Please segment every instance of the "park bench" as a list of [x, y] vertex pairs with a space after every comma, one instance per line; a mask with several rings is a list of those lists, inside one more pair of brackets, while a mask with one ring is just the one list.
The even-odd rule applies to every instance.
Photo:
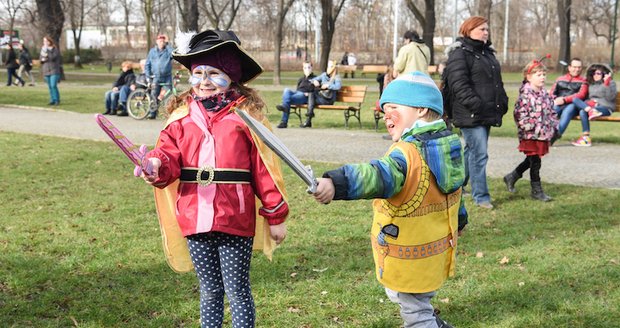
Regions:
[[[620, 122], [620, 93], [618, 93], [616, 99], [616, 107], [613, 113], [609, 116], [605, 116], [599, 117], [593, 120], [594, 121], [616, 122]], [[579, 114], [572, 119], [575, 120], [580, 120]]]
[[337, 67], [339, 75], [343, 76], [346, 72], [348, 74], [350, 73], [352, 77], [353, 77], [357, 67], [356, 65], [342, 65], [338, 64]]
[[362, 68], [362, 76], [365, 76], [366, 73], [371, 73], [382, 74], [386, 73], [388, 69], [388, 65], [363, 65]]
[[[351, 116], [355, 117], [358, 121], [360, 127], [361, 129], [360, 110], [365, 98], [367, 86], [359, 85], [353, 86], [342, 86], [340, 90], [337, 93], [337, 98], [333, 105], [316, 105], [314, 109], [331, 110], [343, 110], [345, 121], [345, 127], [348, 128], [348, 121]], [[291, 109], [290, 114], [297, 115], [301, 125], [302, 117], [302, 109], [307, 109], [307, 105], [291, 105]]]

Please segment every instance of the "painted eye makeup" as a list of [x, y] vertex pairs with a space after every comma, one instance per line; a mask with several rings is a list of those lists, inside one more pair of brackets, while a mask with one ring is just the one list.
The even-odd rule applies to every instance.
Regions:
[[216, 86], [224, 88], [230, 86], [230, 80], [227, 74], [213, 67], [205, 65], [195, 67], [189, 80], [189, 81], [192, 86], [196, 86], [200, 84], [205, 78], [210, 81]]

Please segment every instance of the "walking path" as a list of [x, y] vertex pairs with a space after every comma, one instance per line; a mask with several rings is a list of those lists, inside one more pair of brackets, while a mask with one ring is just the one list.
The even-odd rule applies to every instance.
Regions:
[[[365, 162], [384, 154], [391, 142], [383, 139], [379, 132], [351, 129], [315, 129], [289, 128], [274, 130], [275, 134], [302, 160], [342, 163], [353, 162]], [[560, 140], [543, 159], [541, 174], [543, 181], [547, 182], [589, 186], [616, 189], [620, 189], [620, 146], [608, 144], [596, 144], [591, 147], [574, 147], [564, 140]], [[13, 106], [1, 106], [0, 111], [0, 131], [6, 131], [102, 141], [110, 141], [94, 122], [93, 114], [81, 114], [67, 111]], [[510, 171], [524, 158], [516, 149], [518, 142], [516, 138], [507, 138], [491, 137], [489, 143], [489, 159], [487, 174], [492, 177], [501, 177]], [[153, 145], [164, 122], [147, 120], [139, 121], [126, 117], [107, 116], [110, 120], [136, 144]]]

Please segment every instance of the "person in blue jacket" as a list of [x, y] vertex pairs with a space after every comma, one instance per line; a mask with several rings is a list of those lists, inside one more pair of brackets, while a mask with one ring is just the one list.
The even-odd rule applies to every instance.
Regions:
[[[168, 45], [168, 39], [166, 35], [160, 34], [156, 40], [156, 46], [150, 49], [145, 66], [145, 73], [148, 78], [152, 78], [151, 82], [153, 83], [152, 95], [155, 100], [155, 107], [157, 104], [162, 88], [163, 83], [164, 88], [169, 89], [172, 84], [172, 47]], [[150, 112], [148, 119], [155, 119], [157, 115], [157, 110]]]

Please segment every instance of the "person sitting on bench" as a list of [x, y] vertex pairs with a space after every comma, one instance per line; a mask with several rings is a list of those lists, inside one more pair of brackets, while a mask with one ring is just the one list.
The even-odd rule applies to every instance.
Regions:
[[308, 101], [308, 107], [306, 115], [306, 121], [300, 126], [303, 128], [308, 128], [312, 126], [311, 120], [314, 116], [314, 107], [317, 105], [331, 105], [336, 101], [337, 92], [341, 87], [341, 80], [337, 70], [337, 64], [331, 60], [328, 63], [326, 71], [317, 77], [311, 80], [316, 89], [310, 94]]
[[281, 122], [278, 124], [277, 128], [287, 128], [288, 120], [290, 112], [290, 105], [293, 104], [298, 105], [307, 104], [309, 95], [314, 91], [315, 87], [311, 80], [316, 77], [315, 76], [312, 71], [312, 64], [309, 62], [303, 62], [303, 76], [298, 79], [296, 91], [289, 88], [284, 89], [282, 97], [282, 104], [276, 105], [277, 109], [282, 112]]

